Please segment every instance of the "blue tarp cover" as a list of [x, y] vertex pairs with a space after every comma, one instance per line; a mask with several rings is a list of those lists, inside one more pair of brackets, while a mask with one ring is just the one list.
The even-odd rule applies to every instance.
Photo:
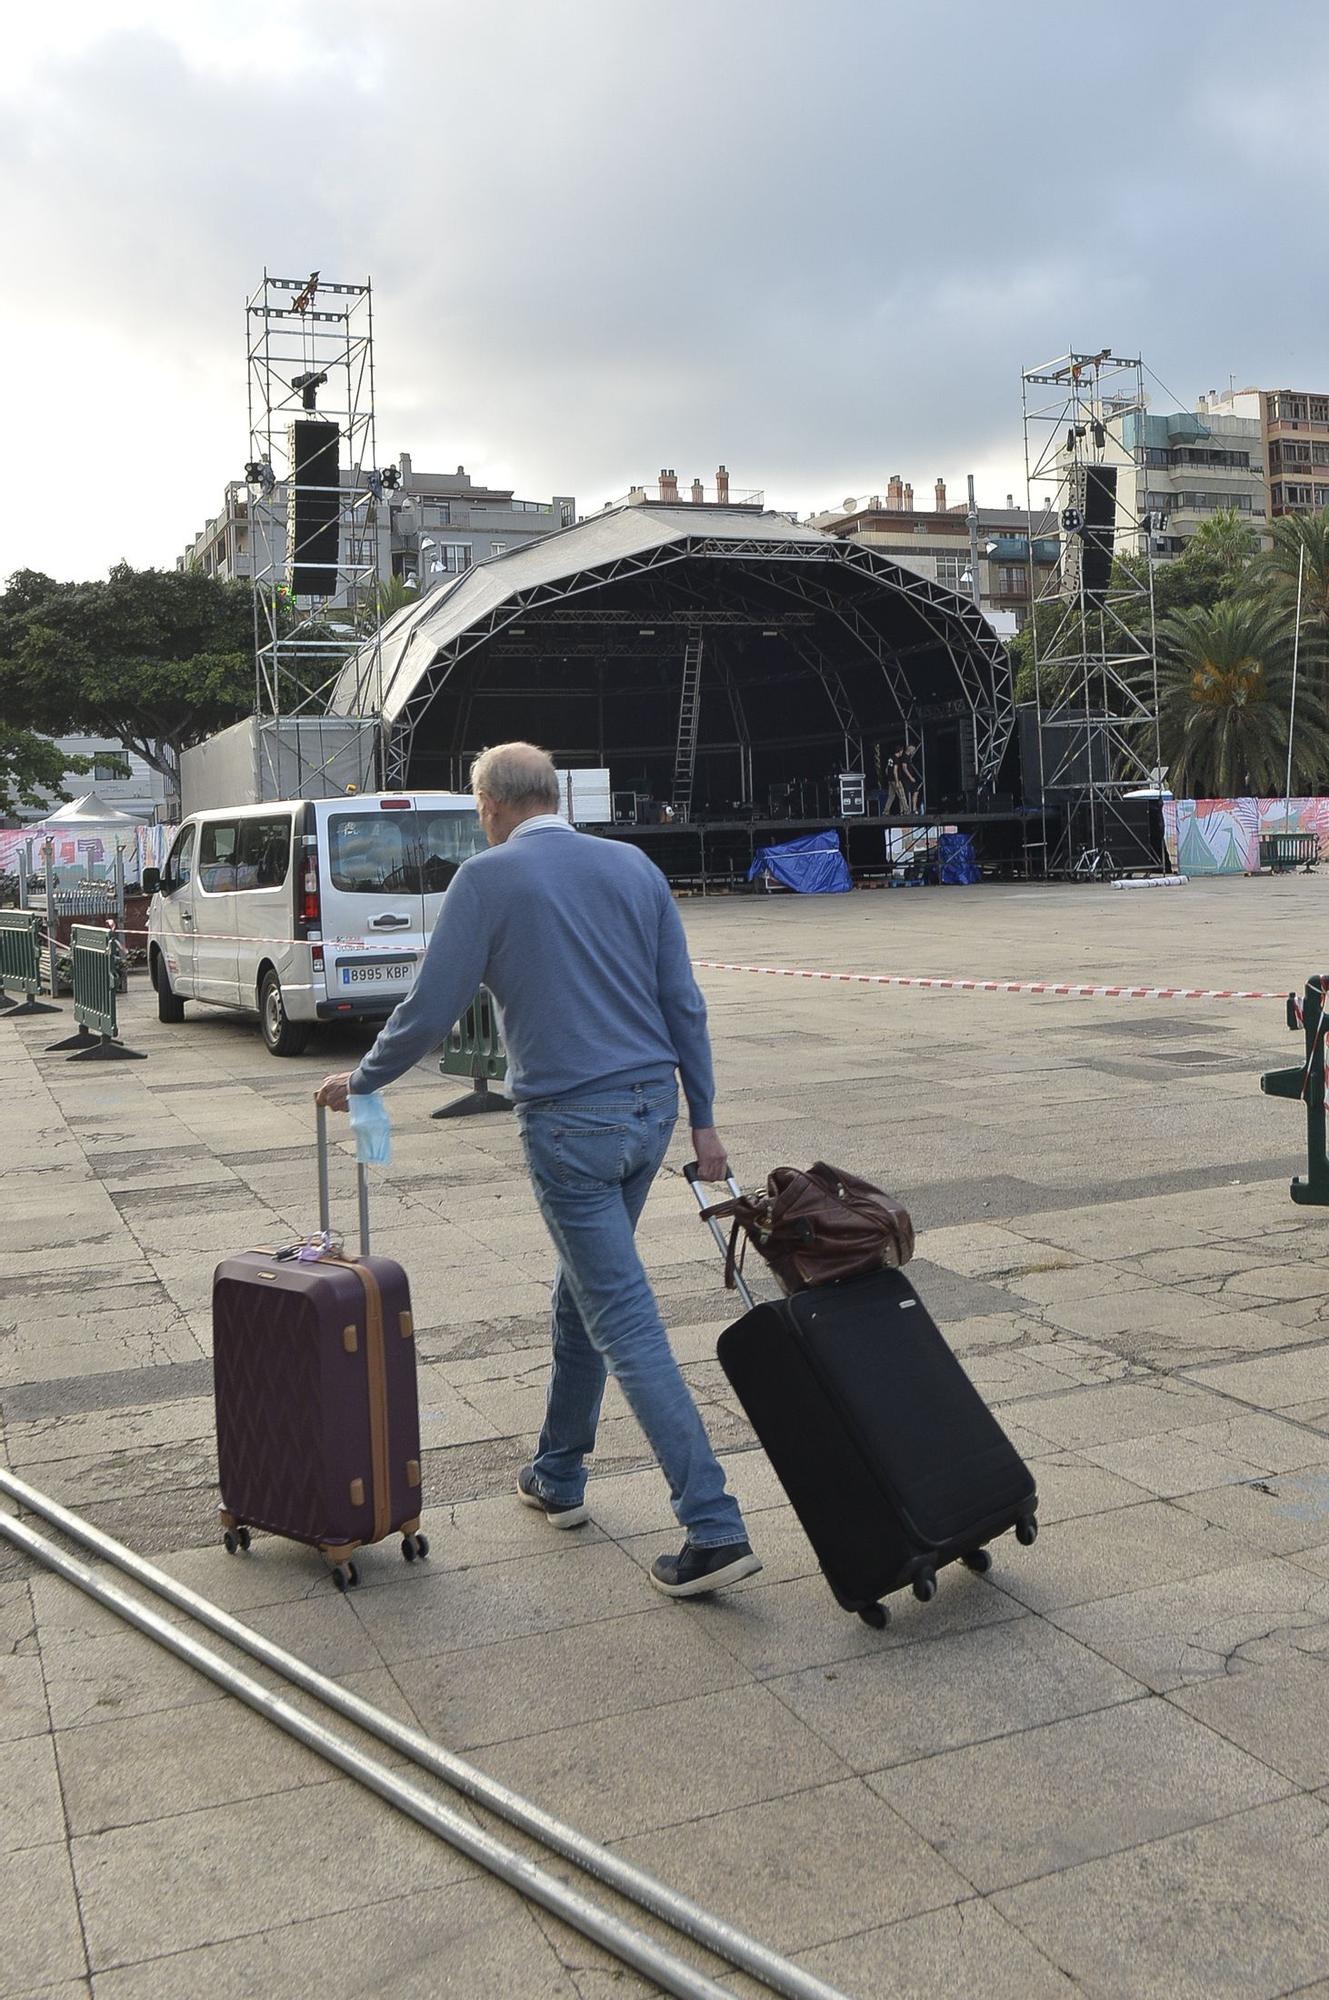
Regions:
[[964, 833], [941, 834], [938, 842], [941, 884], [946, 885], [970, 885], [981, 881], [981, 872], [976, 863], [972, 838]]
[[835, 831], [828, 831], [757, 850], [749, 872], [750, 881], [766, 872], [790, 890], [812, 894], [840, 893], [852, 890], [852, 879]]

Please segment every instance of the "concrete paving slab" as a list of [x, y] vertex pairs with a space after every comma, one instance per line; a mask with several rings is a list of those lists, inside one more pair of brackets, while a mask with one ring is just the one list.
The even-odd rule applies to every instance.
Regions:
[[745, 1682], [745, 1671], [699, 1619], [681, 1620], [663, 1601], [656, 1610], [448, 1653], [433, 1659], [398, 1663], [394, 1677], [427, 1731], [455, 1748], [469, 1749], [637, 1712], [648, 1718], [659, 1707]]
[[328, 1782], [79, 1837], [71, 1845], [90, 1957], [96, 1969], [251, 1934], [305, 1917], [337, 1914], [407, 1892], [417, 1896], [475, 1876], [474, 1866], [439, 1840], [385, 1807], [354, 1782], [337, 1776]]
[[1329, 1467], [1314, 1467], [1301, 1472], [1247, 1480], [1183, 1495], [1177, 1505], [1205, 1520], [1218, 1523], [1238, 1534], [1249, 1547], [1281, 1556], [1306, 1557], [1305, 1567], [1318, 1568], [1316, 1552], [1329, 1536]]
[[953, 1905], [968, 1894], [968, 1884], [863, 1781], [851, 1779], [691, 1821], [685, 1825], [615, 1843], [618, 1852], [782, 1952], [801, 1955], [814, 1946], [855, 1932], [866, 1914], [883, 1921]]
[[1188, 1371], [1189, 1379], [1256, 1408], [1280, 1410], [1312, 1401], [1329, 1402], [1329, 1347], [1320, 1341], [1289, 1351], [1234, 1364], [1203, 1367]]
[[0, 1818], [0, 1856], [8, 1856], [20, 1850], [62, 1842], [66, 1832], [60, 1785], [52, 1739], [49, 1734], [31, 1736], [0, 1744], [0, 1798], [4, 1803]]
[[1079, 1989], [987, 1902], [975, 1897], [921, 1916], [851, 1934], [836, 1943], [802, 1954], [807, 1969], [861, 2000], [977, 2000], [1069, 2000]]
[[865, 1773], [955, 1747], [1016, 1733], [1039, 1723], [1114, 1706], [1139, 1694], [1139, 1682], [1041, 1619], [1021, 1618], [915, 1645], [898, 1645], [828, 1668], [786, 1675], [771, 1683], [775, 1693], [857, 1772]]
[[1213, 1417], [1213, 1406], [1202, 1401], [1201, 1392], [1190, 1384], [1161, 1378], [1150, 1381], [1125, 1381], [1042, 1397], [1021, 1407], [1020, 1419], [1053, 1443], [1073, 1449], [1122, 1438], [1154, 1435]]
[[602, 1540], [561, 1552], [547, 1552], [460, 1573], [416, 1570], [405, 1579], [343, 1600], [356, 1616], [367, 1640], [388, 1665], [431, 1657], [460, 1649], [588, 1623], [595, 1619], [637, 1615], [652, 1603], [653, 1594], [636, 1564], [612, 1543]]
[[1236, 1664], [1277, 1658], [1293, 1650], [1317, 1650], [1329, 1645], [1329, 1584], [1285, 1560], [1267, 1558], [1052, 1613], [1056, 1624], [1160, 1693], [1190, 1681], [1230, 1672]]
[[979, 1891], [1002, 1888], [1192, 1826], [1201, 1825], [1284, 1795], [1291, 1787], [1287, 1779], [1158, 1698], [1146, 1696], [1097, 1713], [1044, 1725], [994, 1742], [956, 1750], [876, 1774], [866, 1780]]
[[1300, 1796], [1240, 1813], [1213, 1825], [1150, 1842], [995, 1895], [996, 1907], [1095, 1996], [1110, 2000], [1270, 2000], [1329, 1973], [1329, 1911], [1324, 1903], [1321, 1843], [1329, 1826], [1329, 1808]]
[[63, 1840], [6, 1855], [4, 1863], [4, 1893], [0, 1897], [0, 1995], [6, 2000], [33, 2000], [65, 1982], [78, 1980], [84, 1993], [87, 1968], [79, 1912], [68, 1849]]
[[1139, 1505], [1149, 1490], [1116, 1471], [1109, 1471], [1086, 1453], [1062, 1452], [1038, 1456], [1029, 1462], [1038, 1489], [1038, 1517], [1041, 1528], [1060, 1520], [1105, 1513], [1118, 1508]]
[[394, 2000], [574, 2000], [581, 2000], [579, 1989], [511, 1893], [486, 1882], [466, 1882], [431, 1888], [427, 1896], [397, 1897], [347, 1913], [300, 1920], [272, 1930], [97, 1974], [94, 2000], [181, 2000], [185, 1994], [208, 1994], [211, 2000], [251, 2000], [255, 1997], [315, 1992], [324, 2000], [365, 2000], [372, 1994], [391, 1994]]
[[1094, 1601], [1214, 1570], [1231, 1568], [1253, 1557], [1256, 1551], [1230, 1532], [1166, 1502], [1146, 1500], [1135, 1507], [1053, 1523], [1039, 1533], [1038, 1560], [1005, 1563], [995, 1578], [1001, 1588], [1032, 1609], [1042, 1611]]
[[750, 1685], [694, 1697], [661, 1707], [648, 1728], [639, 1714], [614, 1716], [488, 1748], [485, 1768], [600, 1840], [616, 1840], [843, 1779], [850, 1774], [845, 1764], [770, 1691]]
[[1267, 1663], [1238, 1663], [1233, 1671], [1173, 1689], [1168, 1700], [1303, 1789], [1318, 1789], [1329, 1784], [1329, 1742], [1324, 1727], [1325, 1702], [1329, 1692], [1329, 1652], [1294, 1652]]

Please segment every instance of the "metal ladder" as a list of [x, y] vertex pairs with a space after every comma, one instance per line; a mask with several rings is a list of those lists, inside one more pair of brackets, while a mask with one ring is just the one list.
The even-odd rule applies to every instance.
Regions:
[[673, 781], [672, 802], [676, 818], [686, 822], [690, 817], [695, 769], [700, 705], [700, 683], [703, 648], [702, 628], [698, 625], [690, 626], [685, 650]]

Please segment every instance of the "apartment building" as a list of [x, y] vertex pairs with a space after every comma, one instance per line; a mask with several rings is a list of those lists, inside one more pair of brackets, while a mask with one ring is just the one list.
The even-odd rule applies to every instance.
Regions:
[[[450, 474], [417, 472], [408, 452], [397, 460], [395, 486], [386, 481], [382, 499], [345, 505], [343, 516], [341, 560], [346, 569], [361, 576], [372, 570], [385, 582], [394, 576], [414, 581], [424, 593], [448, 577], [576, 522], [576, 505], [572, 495], [553, 495], [547, 502], [517, 498], [512, 490], [478, 485], [462, 465]], [[287, 487], [280, 481], [261, 499], [247, 482], [238, 479], [225, 487], [222, 506], [177, 559], [177, 569], [200, 568], [225, 580], [283, 573], [286, 565]]]
[[1124, 454], [1132, 461], [1118, 472], [1118, 554], [1139, 547], [1146, 516], [1164, 524], [1153, 537], [1153, 554], [1165, 557], [1179, 555], [1203, 521], [1219, 511], [1236, 512], [1258, 532], [1264, 529], [1269, 511], [1262, 426], [1256, 418], [1208, 408], [1202, 396], [1197, 410], [1164, 414], [1134, 410], [1123, 415], [1121, 426]]
[[1329, 507], [1329, 393], [1253, 388], [1212, 392], [1197, 399], [1200, 415], [1225, 414], [1256, 423], [1259, 429], [1265, 461], [1266, 509], [1269, 516], [1319, 511]]
[[[841, 507], [812, 515], [812, 524], [834, 535], [852, 537], [900, 564], [964, 597], [974, 597], [967, 503], [948, 504], [945, 481], [936, 479], [931, 509], [915, 506], [913, 485], [894, 473], [883, 495], [846, 499]], [[1009, 637], [1025, 623], [1030, 600], [1031, 546], [1027, 511], [1008, 493], [1005, 507], [978, 506], [978, 600], [981, 610], [1002, 637]], [[1055, 524], [1049, 521], [1047, 534], [1035, 533], [1032, 543], [1033, 595], [1038, 597], [1058, 559], [1059, 539]]]

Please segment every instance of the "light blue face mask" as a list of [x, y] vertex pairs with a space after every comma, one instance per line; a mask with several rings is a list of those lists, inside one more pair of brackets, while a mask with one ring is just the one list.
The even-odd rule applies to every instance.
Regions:
[[350, 1121], [355, 1136], [357, 1160], [363, 1164], [388, 1164], [391, 1156], [390, 1122], [388, 1112], [381, 1093], [350, 1094], [348, 1106]]

